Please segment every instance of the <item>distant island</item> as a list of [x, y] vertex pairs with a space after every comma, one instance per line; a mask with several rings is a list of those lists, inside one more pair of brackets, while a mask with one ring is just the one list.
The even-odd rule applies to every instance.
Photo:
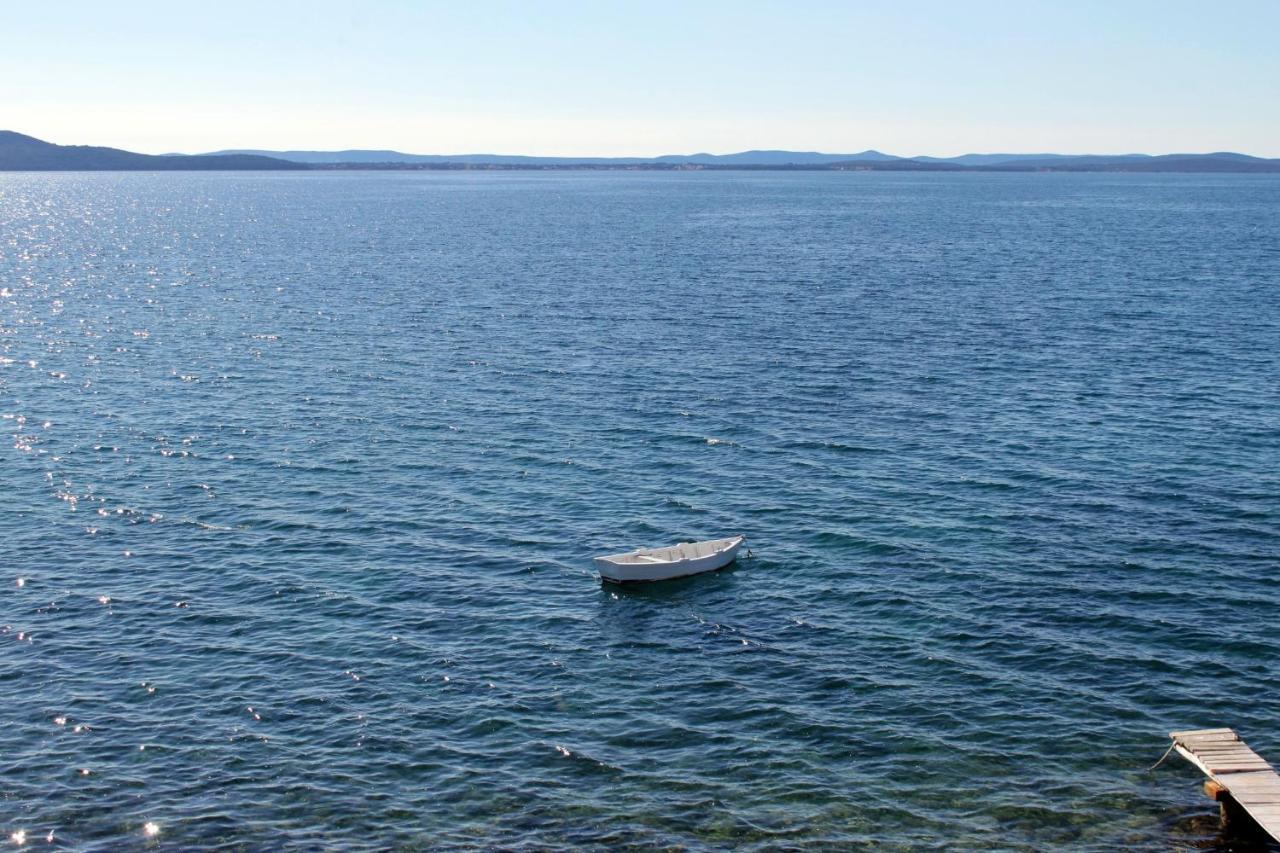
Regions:
[[211, 152], [216, 155], [261, 155], [309, 165], [315, 168], [346, 169], [661, 169], [861, 170], [884, 171], [1116, 171], [1139, 172], [1280, 172], [1280, 159], [1266, 159], [1230, 152], [1158, 155], [969, 154], [946, 158], [922, 156], [904, 157], [868, 150], [853, 154], [835, 154], [773, 150], [755, 150], [723, 155], [705, 153], [639, 158], [543, 157], [483, 154], [453, 155], [418, 155], [386, 150], [302, 151], [245, 150]]
[[150, 155], [103, 147], [58, 145], [11, 131], [0, 131], [0, 171], [309, 170], [738, 170], [998, 172], [1280, 173], [1280, 161], [1230, 152], [1155, 155], [969, 154], [947, 158], [923, 156], [904, 157], [868, 150], [852, 154], [759, 150], [721, 155], [704, 153], [643, 158], [559, 157], [480, 154], [450, 155], [417, 155], [388, 150], [308, 151], [228, 150], [192, 155], [178, 154]]
[[148, 155], [107, 147], [58, 145], [11, 131], [0, 131], [0, 171], [165, 171], [188, 170], [298, 170], [309, 168], [304, 164], [252, 154], [187, 155]]

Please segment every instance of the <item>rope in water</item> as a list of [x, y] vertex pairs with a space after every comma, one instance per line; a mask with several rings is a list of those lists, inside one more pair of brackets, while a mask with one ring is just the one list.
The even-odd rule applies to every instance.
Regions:
[[1161, 765], [1168, 757], [1172, 753], [1176, 746], [1176, 742], [1175, 740], [1161, 758], [1146, 771], [1149, 772], [1153, 771]]

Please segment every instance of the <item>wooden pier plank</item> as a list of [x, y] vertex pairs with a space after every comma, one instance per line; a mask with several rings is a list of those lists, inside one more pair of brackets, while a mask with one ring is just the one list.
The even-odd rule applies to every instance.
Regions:
[[1182, 731], [1171, 733], [1175, 749], [1225, 790], [1275, 841], [1280, 841], [1280, 776], [1268, 762], [1247, 746], [1231, 728], [1220, 728]]
[[1253, 752], [1247, 746], [1238, 742], [1234, 742], [1228, 745], [1220, 745], [1207, 744], [1197, 741], [1192, 741], [1188, 745], [1194, 748], [1200, 753], [1238, 753], [1242, 752], [1246, 753]]
[[1280, 791], [1280, 777], [1273, 772], [1249, 772], [1238, 774], [1232, 777], [1232, 786], [1250, 789], [1267, 789], [1274, 788]]

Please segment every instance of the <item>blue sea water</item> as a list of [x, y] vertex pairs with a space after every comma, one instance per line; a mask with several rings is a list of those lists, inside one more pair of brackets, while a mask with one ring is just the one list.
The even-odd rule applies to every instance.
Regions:
[[[381, 849], [389, 847], [768, 849], [1180, 849], [1224, 843], [1195, 771], [1176, 759], [1149, 773], [1172, 729], [1232, 725], [1261, 753], [1280, 760], [1280, 180], [1273, 176], [791, 173], [237, 174], [3, 174], [0, 183], [0, 837], [76, 848]], [[755, 555], [720, 573], [637, 589], [600, 585], [592, 554], [745, 532]]]

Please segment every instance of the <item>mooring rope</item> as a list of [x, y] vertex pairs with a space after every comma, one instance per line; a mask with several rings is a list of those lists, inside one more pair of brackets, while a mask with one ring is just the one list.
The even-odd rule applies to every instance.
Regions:
[[1168, 757], [1172, 753], [1176, 746], [1176, 741], [1174, 741], [1163, 755], [1157, 762], [1147, 769], [1147, 773], [1153, 771], [1161, 765]]

